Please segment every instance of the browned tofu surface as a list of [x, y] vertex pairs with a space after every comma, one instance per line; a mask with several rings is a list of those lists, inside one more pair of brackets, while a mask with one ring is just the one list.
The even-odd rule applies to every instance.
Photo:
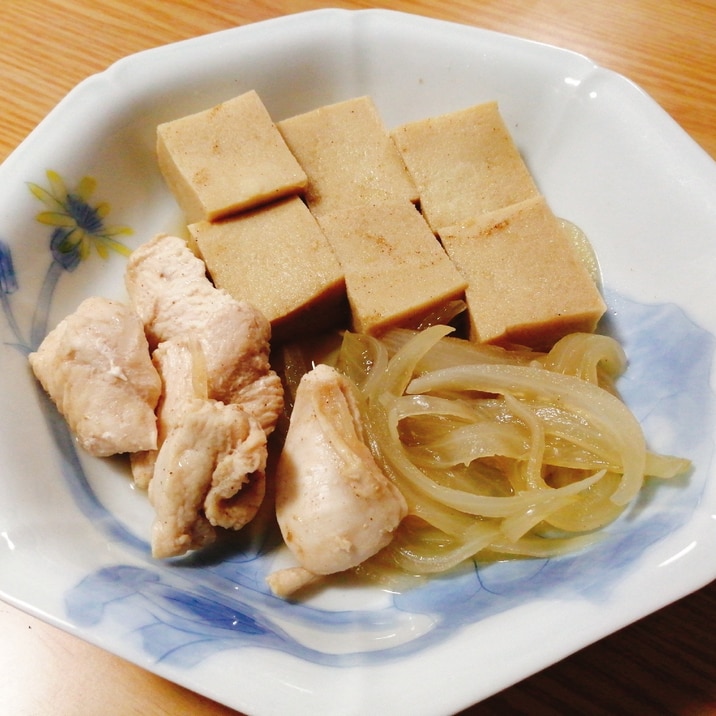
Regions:
[[305, 197], [310, 208], [316, 215], [339, 209], [349, 204], [395, 201], [416, 202], [418, 197], [416, 188], [408, 173], [400, 156], [371, 99], [367, 97], [360, 97], [346, 101], [321, 107], [315, 110], [283, 120], [277, 124], [287, 144], [309, 177]]
[[159, 166], [164, 178], [190, 223], [202, 220], [213, 220], [304, 190], [307, 176], [287, 147], [266, 109], [254, 90], [204, 111], [161, 124], [157, 129], [157, 153]]
[[345, 272], [346, 288], [351, 309], [354, 330], [377, 335], [393, 325], [415, 327], [429, 313], [452, 299], [461, 298], [466, 284], [415, 207], [409, 201], [401, 202], [368, 204], [321, 215], [318, 220], [334, 249]]
[[500, 114], [496, 102], [489, 102], [451, 113], [409, 123], [395, 129], [391, 134], [418, 189], [422, 213], [434, 231], [472, 219], [478, 216], [536, 196], [539, 192]]
[[189, 226], [190, 232], [216, 286], [224, 289], [236, 299], [249, 301], [271, 321], [273, 338], [278, 341], [335, 327], [344, 316], [345, 302], [345, 284], [342, 269], [329, 243], [310, 212], [299, 197], [291, 197], [219, 222], [198, 222]]
[[476, 341], [506, 345], [518, 344], [540, 349], [548, 348], [561, 337], [572, 332], [593, 331], [606, 308], [597, 287], [567, 234], [542, 197], [536, 197], [480, 217], [471, 222], [441, 229], [440, 237], [446, 250], [468, 283], [466, 295], [470, 319], [471, 338]]

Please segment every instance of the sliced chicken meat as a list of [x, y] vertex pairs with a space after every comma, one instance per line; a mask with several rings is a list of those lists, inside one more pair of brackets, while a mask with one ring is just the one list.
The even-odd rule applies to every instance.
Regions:
[[192, 253], [183, 239], [167, 235], [159, 235], [134, 251], [129, 259], [124, 280], [133, 305], [142, 319], [152, 349], [163, 341], [184, 336], [195, 336], [201, 345], [205, 356], [210, 397], [223, 402], [239, 404], [259, 421], [267, 434], [272, 431], [283, 407], [283, 390], [280, 380], [269, 364], [270, 324], [260, 311], [248, 303], [237, 301], [224, 291], [214, 287], [207, 277], [204, 263]]
[[284, 598], [290, 597], [297, 592], [320, 582], [324, 577], [324, 575], [318, 575], [309, 571], [303, 567], [299, 566], [281, 569], [268, 575], [267, 582], [273, 593], [277, 596]]
[[327, 365], [318, 365], [302, 378], [297, 391], [284, 446], [278, 462], [276, 478], [276, 515], [285, 542], [305, 572], [294, 569], [276, 572], [269, 577], [269, 584], [275, 593], [283, 595], [310, 580], [310, 575], [323, 575], [343, 571], [359, 564], [387, 545], [407, 511], [405, 499], [379, 468], [364, 440], [360, 416], [352, 385], [346, 377]]
[[75, 312], [64, 319], [46, 337], [36, 352], [30, 354], [29, 361], [34, 373], [67, 422], [82, 448], [93, 455], [100, 456], [155, 449], [157, 445], [157, 430], [154, 410], [161, 392], [161, 379], [151, 360], [142, 320], [124, 303], [94, 296], [82, 302]]
[[157, 455], [153, 476], [148, 488], [149, 499], [155, 510], [151, 541], [153, 557], [162, 558], [177, 556], [212, 543], [217, 537], [216, 527], [238, 530], [254, 518], [263, 500], [265, 492], [266, 435], [257, 421], [236, 405], [227, 405], [218, 401], [195, 399], [190, 407], [169, 431]]
[[[181, 337], [160, 343], [152, 355], [152, 361], [162, 380], [162, 392], [156, 408], [157, 426], [157, 447], [161, 446], [171, 429], [180, 424], [184, 415], [195, 406], [195, 399], [208, 399], [208, 390], [204, 354], [196, 337]], [[143, 489], [147, 488], [152, 478], [158, 450], [150, 450], [130, 455], [131, 470], [135, 484]]]

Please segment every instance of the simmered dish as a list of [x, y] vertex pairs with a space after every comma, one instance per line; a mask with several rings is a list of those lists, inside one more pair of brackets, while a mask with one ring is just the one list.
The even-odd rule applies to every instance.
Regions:
[[590, 544], [637, 496], [647, 478], [668, 478], [689, 470], [688, 460], [651, 453], [636, 419], [617, 395], [614, 382], [627, 364], [618, 342], [594, 331], [606, 308], [577, 232], [555, 217], [527, 168], [494, 102], [386, 130], [370, 97], [358, 97], [274, 123], [255, 91], [157, 127], [157, 163], [187, 220], [186, 238], [160, 234], [138, 247], [129, 258], [125, 275], [127, 302], [90, 298], [55, 328], [29, 360], [32, 369], [74, 431], [80, 446], [97, 457], [126, 453], [135, 484], [145, 489], [156, 513], [151, 536], [152, 554], [161, 560], [197, 550], [250, 523], [268, 499], [275, 500], [276, 523], [296, 563], [268, 576], [273, 593], [286, 598], [331, 575], [352, 571], [383, 582], [444, 572], [470, 559], [558, 555]]

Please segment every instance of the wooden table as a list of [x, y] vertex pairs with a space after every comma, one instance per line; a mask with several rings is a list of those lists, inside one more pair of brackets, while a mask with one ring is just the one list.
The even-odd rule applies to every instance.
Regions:
[[[712, 157], [716, 158], [716, 3], [712, 0], [391, 0], [374, 3], [339, 0], [329, 6], [356, 9], [376, 6], [465, 23], [558, 45], [584, 53], [598, 63], [626, 75], [650, 93]], [[195, 3], [188, 0], [2, 0], [0, 19], [0, 161], [4, 159], [60, 99], [78, 82], [127, 54], [193, 36], [283, 15], [327, 6], [319, 0], [204, 0]], [[469, 714], [544, 713], [716, 714], [716, 582], [468, 710]], [[176, 686], [43, 623], [0, 602], [0, 711], [9, 716], [123, 714], [230, 714], [235, 712]]]

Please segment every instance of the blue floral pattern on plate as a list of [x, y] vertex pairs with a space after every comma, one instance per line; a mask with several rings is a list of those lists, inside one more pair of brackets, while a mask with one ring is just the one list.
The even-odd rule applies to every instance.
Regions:
[[91, 177], [85, 175], [73, 189], [68, 189], [60, 175], [50, 169], [46, 173], [49, 189], [33, 182], [28, 184], [31, 193], [46, 205], [46, 210], [37, 214], [36, 221], [53, 228], [49, 243], [51, 259], [40, 293], [29, 334], [29, 339], [25, 339], [15, 318], [9, 296], [19, 289], [10, 248], [6, 242], [0, 241], [0, 296], [4, 313], [17, 342], [15, 346], [26, 354], [37, 348], [46, 334], [49, 311], [56, 285], [63, 272], [72, 272], [89, 256], [93, 247], [104, 260], [111, 250], [126, 256], [131, 250], [114, 237], [133, 233], [129, 227], [106, 225], [104, 221], [111, 207], [105, 202], [93, 205], [89, 201], [97, 182]]
[[[128, 530], [97, 497], [87, 478], [67, 426], [45, 396], [43, 406], [46, 423], [62, 456], [62, 472], [76, 505], [97, 527], [125, 547], [137, 563], [108, 565], [88, 575], [66, 594], [67, 615], [77, 625], [92, 626], [109, 620], [117, 624], [155, 660], [188, 668], [220, 650], [257, 646], [279, 650], [316, 663], [346, 666], [399, 658], [441, 640], [463, 626], [540, 597], [573, 596], [597, 600], [648, 547], [689, 519], [699, 497], [704, 476], [697, 465], [708, 464], [711, 448], [701, 436], [712, 433], [714, 418], [709, 383], [714, 353], [714, 337], [691, 322], [677, 306], [639, 304], [607, 290], [606, 298], [611, 310], [604, 327], [623, 343], [631, 364], [619, 387], [659, 451], [688, 455], [696, 464], [695, 474], [671, 484], [649, 483], [631, 511], [609, 529], [609, 537], [583, 553], [557, 559], [479, 563], [402, 593], [390, 594], [383, 609], [331, 611], [306, 604], [285, 602], [272, 596], [265, 585], [270, 560], [266, 558], [276, 545], [277, 535], [270, 533], [259, 539], [237, 537], [235, 544], [166, 564], [153, 561], [148, 543]], [[69, 191], [57, 173], [47, 172], [49, 189], [30, 183], [30, 191], [47, 206], [36, 218], [52, 228], [49, 244], [51, 259], [27, 338], [13, 315], [12, 296], [20, 289], [9, 245], [0, 241], [0, 303], [15, 340], [13, 347], [28, 355], [46, 334], [48, 315], [57, 281], [89, 257], [93, 247], [102, 259], [112, 251], [127, 255], [128, 249], [114, 237], [130, 233], [130, 228], [105, 224], [109, 205], [89, 203], [96, 184], [87, 176]], [[317, 647], [358, 631], [365, 637], [340, 653]], [[321, 637], [312, 645], [294, 635], [295, 627], [312, 630]], [[642, 504], [650, 503], [649, 514], [639, 514]], [[382, 641], [384, 647], [366, 646], [372, 641]], [[694, 489], [679, 489], [690, 479]]]

